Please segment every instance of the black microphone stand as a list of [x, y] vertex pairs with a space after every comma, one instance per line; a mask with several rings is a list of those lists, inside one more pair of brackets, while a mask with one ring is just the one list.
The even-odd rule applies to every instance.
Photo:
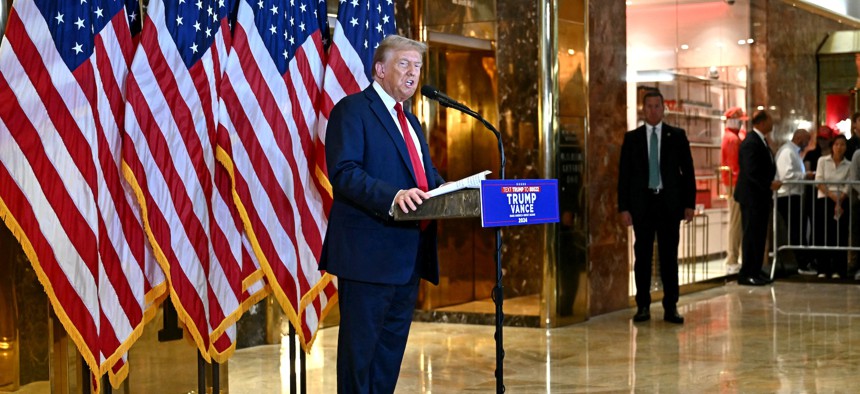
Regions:
[[[503, 360], [505, 356], [503, 345], [503, 322], [504, 318], [503, 307], [504, 295], [502, 277], [502, 238], [501, 227], [496, 227], [495, 233], [496, 237], [495, 243], [496, 253], [495, 259], [496, 263], [496, 284], [493, 290], [492, 295], [495, 305], [495, 322], [496, 362], [496, 369], [495, 373], [496, 381], [496, 393], [505, 393], [505, 387], [503, 381]], [[437, 100], [442, 106], [460, 111], [471, 116], [479, 121], [496, 136], [500, 155], [500, 179], [505, 180], [505, 165], [506, 161], [504, 151], [501, 134], [493, 125], [483, 118], [480, 114], [461, 104], [456, 102], [451, 103], [444, 100]]]

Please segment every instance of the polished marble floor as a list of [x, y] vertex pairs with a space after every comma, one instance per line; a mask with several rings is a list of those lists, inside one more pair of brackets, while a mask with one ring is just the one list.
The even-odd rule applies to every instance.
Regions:
[[[595, 317], [584, 323], [556, 329], [504, 328], [504, 382], [509, 393], [642, 392], [647, 393], [847, 393], [860, 391], [860, 286], [849, 284], [778, 282], [768, 287], [742, 287], [732, 284], [680, 297], [679, 309], [688, 321], [681, 327], [661, 321], [662, 311], [658, 302], [652, 308], [653, 321], [633, 325], [630, 320], [632, 309]], [[493, 392], [495, 388], [493, 327], [434, 323], [414, 323], [397, 388], [397, 393], [432, 393]], [[229, 365], [229, 388], [231, 393], [289, 393], [289, 359], [285, 344], [238, 350]], [[309, 393], [335, 393], [336, 326], [321, 331], [308, 358], [307, 383]]]

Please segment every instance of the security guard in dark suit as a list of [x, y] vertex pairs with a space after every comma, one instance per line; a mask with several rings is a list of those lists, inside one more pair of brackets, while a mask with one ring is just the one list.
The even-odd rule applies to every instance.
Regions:
[[664, 293], [662, 302], [664, 309], [664, 321], [682, 325], [685, 319], [676, 311], [679, 297], [678, 268], [678, 252], [680, 220], [692, 221], [694, 212], [696, 188], [691, 149], [684, 130], [663, 123], [664, 105], [662, 94], [656, 90], [646, 92], [643, 102], [644, 125], [626, 133], [621, 151], [618, 182], [618, 210], [624, 225], [633, 227], [635, 237], [634, 250], [635, 260], [634, 265], [637, 311], [633, 319], [635, 323], [650, 320], [650, 291], [653, 245], [656, 236], [658, 244], [660, 270]]

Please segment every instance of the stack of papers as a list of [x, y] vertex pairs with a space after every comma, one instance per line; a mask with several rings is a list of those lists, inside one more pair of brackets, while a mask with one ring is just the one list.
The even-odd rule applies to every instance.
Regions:
[[433, 197], [445, 194], [467, 188], [471, 188], [476, 189], [480, 188], [481, 181], [486, 179], [486, 175], [491, 173], [491, 171], [487, 170], [460, 180], [446, 184], [428, 192], [428, 196]]

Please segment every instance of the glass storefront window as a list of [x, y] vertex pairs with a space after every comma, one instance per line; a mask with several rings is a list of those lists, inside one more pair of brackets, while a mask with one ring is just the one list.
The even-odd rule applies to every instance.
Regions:
[[[627, 2], [628, 100], [628, 125], [631, 130], [642, 123], [640, 112], [643, 90], [657, 88], [664, 94], [666, 107], [664, 122], [686, 129], [690, 141], [696, 172], [697, 199], [697, 215], [693, 222], [682, 225], [679, 249], [680, 280], [681, 286], [727, 276], [726, 253], [728, 245], [728, 193], [720, 181], [720, 144], [726, 124], [724, 114], [730, 107], [740, 107], [747, 111], [747, 80], [750, 61], [750, 47], [754, 42], [750, 34], [750, 0], [736, 0], [733, 5], [723, 1], [678, 0], [674, 2], [641, 0]], [[631, 251], [630, 295], [636, 294], [632, 271], [633, 257]], [[655, 279], [654, 290], [659, 287], [659, 279]], [[632, 246], [633, 238], [632, 231], [629, 238]]]

